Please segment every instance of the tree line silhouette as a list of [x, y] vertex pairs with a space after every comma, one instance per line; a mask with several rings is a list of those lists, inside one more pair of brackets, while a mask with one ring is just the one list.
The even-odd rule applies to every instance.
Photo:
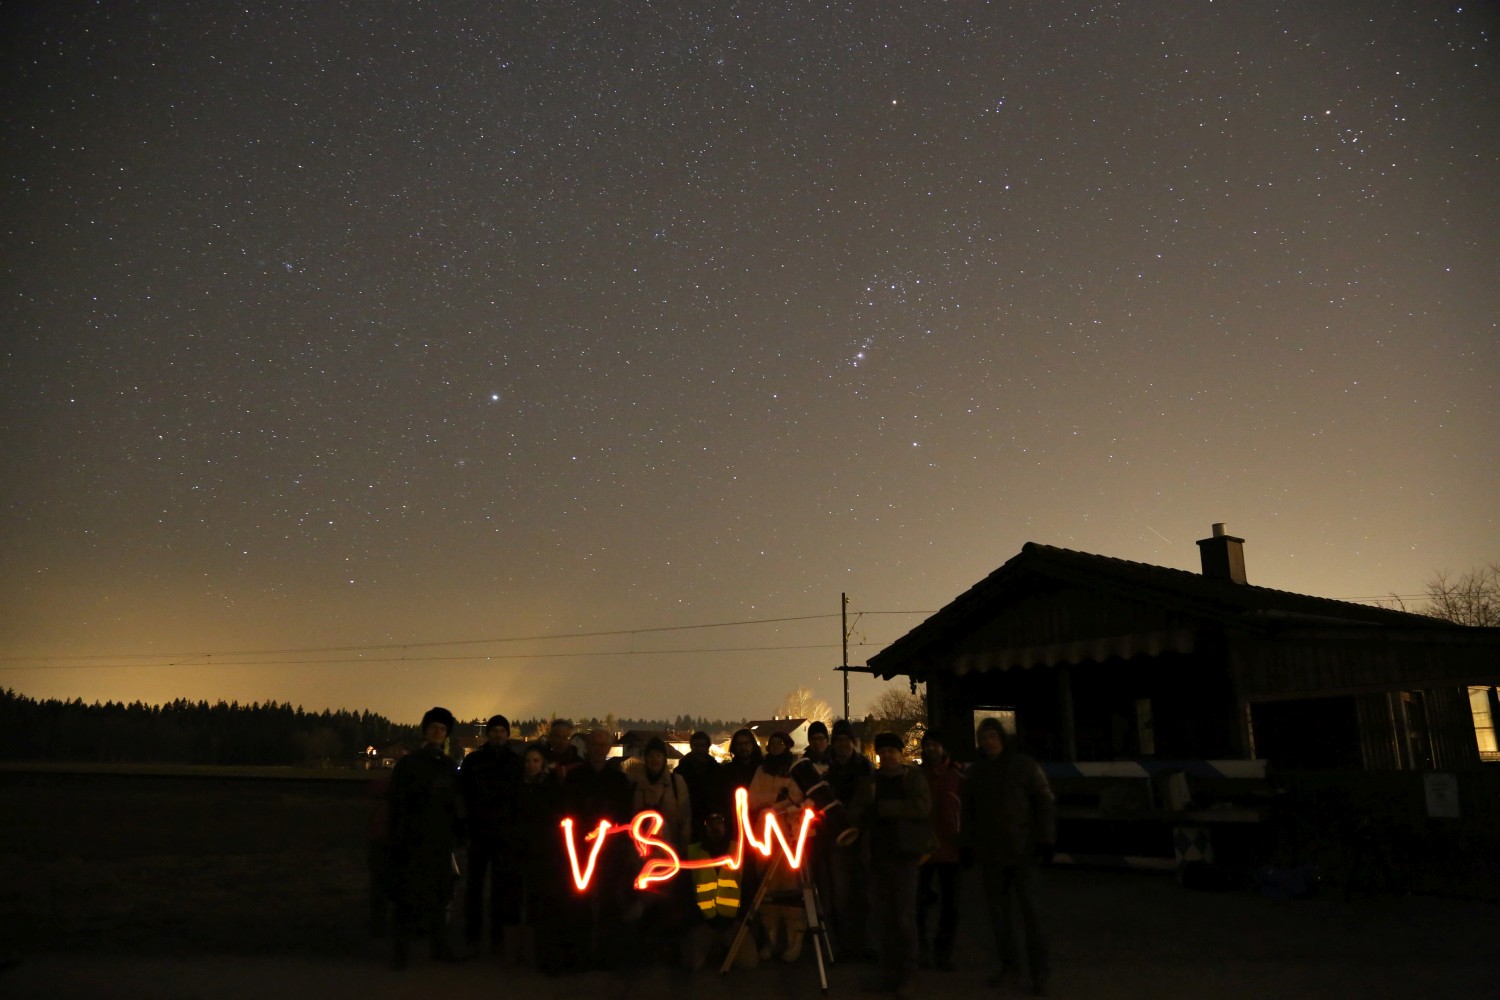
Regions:
[[[552, 721], [557, 718], [569, 718], [579, 733], [602, 727], [615, 732], [634, 730], [681, 733], [686, 734], [699, 729], [713, 734], [735, 729], [743, 725], [743, 720], [727, 720], [682, 714], [670, 719], [640, 719], [618, 718], [612, 712], [603, 718], [595, 717], [555, 715], [511, 720], [512, 737], [530, 740], [544, 738]], [[483, 732], [483, 720], [475, 720], [479, 735]]]
[[398, 741], [417, 739], [416, 726], [396, 724], [376, 713], [344, 710], [309, 712], [288, 703], [250, 703], [177, 700], [161, 705], [113, 702], [87, 704], [82, 701], [35, 700], [6, 689], [0, 692], [0, 759], [75, 762], [140, 762], [189, 764], [348, 767], [370, 746], [382, 748]]
[[[311, 713], [289, 703], [250, 703], [179, 699], [163, 704], [38, 700], [0, 689], [0, 760], [131, 763], [169, 763], [202, 765], [356, 767], [370, 746], [380, 751], [400, 741], [415, 747], [421, 740], [416, 725], [396, 723], [370, 711], [328, 710]], [[721, 732], [740, 723], [681, 714], [674, 719], [644, 720], [616, 719], [612, 714], [604, 718], [574, 718], [580, 731], [602, 726], [620, 732], [628, 729]], [[512, 722], [513, 737], [536, 740], [545, 734], [552, 717], [536, 717]], [[460, 724], [457, 735], [480, 738], [484, 731], [483, 719]]]

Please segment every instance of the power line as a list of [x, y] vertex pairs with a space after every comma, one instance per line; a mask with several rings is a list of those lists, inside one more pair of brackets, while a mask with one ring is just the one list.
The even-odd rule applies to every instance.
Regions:
[[[75, 660], [92, 659], [171, 658], [175, 659], [218, 656], [253, 656], [392, 649], [412, 649], [529, 641], [541, 641], [643, 634], [808, 620], [835, 617], [827, 614], [755, 620], [720, 622], [697, 625], [642, 628], [604, 631], [478, 639], [450, 640], [271, 649], [168, 653], [139, 653], [59, 655], [46, 658]], [[0, 657], [0, 662], [37, 659], [35, 657], [13, 657]]]
[[1353, 602], [1358, 601], [1377, 601], [1400, 600], [1420, 600], [1428, 598], [1429, 594], [1399, 594], [1389, 593], [1387, 594], [1332, 598], [1333, 600], [1337, 600]]

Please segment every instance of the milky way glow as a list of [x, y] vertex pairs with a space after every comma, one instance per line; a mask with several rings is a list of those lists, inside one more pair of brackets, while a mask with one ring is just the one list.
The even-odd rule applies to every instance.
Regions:
[[574, 884], [579, 892], [586, 892], [593, 879], [602, 845], [610, 834], [628, 831], [640, 856], [646, 860], [633, 882], [637, 889], [645, 889], [652, 883], [669, 879], [684, 869], [712, 868], [727, 865], [736, 870], [742, 867], [746, 842], [763, 857], [771, 858], [778, 849], [790, 868], [799, 870], [804, 857], [807, 838], [816, 811], [810, 807], [803, 808], [794, 844], [789, 841], [775, 812], [769, 809], [763, 814], [761, 834], [758, 838], [749, 811], [747, 790], [736, 789], [735, 808], [739, 833], [731, 852], [718, 857], [684, 861], [673, 847], [658, 836], [665, 822], [661, 813], [651, 810], [639, 812], [628, 825], [615, 825], [604, 819], [584, 837], [591, 844], [586, 862], [580, 863], [572, 817], [560, 821]]

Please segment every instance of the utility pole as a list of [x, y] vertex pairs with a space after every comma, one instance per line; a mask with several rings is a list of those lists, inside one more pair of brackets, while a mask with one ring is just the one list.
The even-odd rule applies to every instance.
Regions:
[[848, 720], [850, 711], [849, 686], [848, 639], [849, 633], [847, 621], [847, 610], [848, 598], [845, 591], [841, 596], [841, 634], [842, 656], [843, 686], [843, 719]]

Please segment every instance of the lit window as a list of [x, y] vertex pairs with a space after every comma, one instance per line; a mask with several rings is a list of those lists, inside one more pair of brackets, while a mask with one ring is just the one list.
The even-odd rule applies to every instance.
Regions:
[[1500, 761], [1500, 747], [1497, 743], [1495, 720], [1496, 688], [1490, 687], [1470, 687], [1469, 698], [1478, 749], [1482, 760], [1487, 761]]

